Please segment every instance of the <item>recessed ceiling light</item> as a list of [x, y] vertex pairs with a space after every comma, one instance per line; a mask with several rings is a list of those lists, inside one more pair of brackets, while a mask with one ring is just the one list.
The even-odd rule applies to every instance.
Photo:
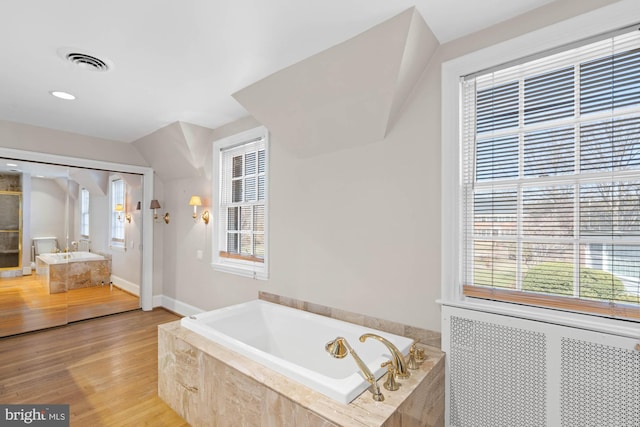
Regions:
[[7, 163], [6, 166], [11, 167], [16, 167], [19, 165], [12, 163]]
[[58, 98], [66, 100], [75, 100], [76, 98], [75, 96], [69, 93], [62, 91], [50, 91], [50, 94]]

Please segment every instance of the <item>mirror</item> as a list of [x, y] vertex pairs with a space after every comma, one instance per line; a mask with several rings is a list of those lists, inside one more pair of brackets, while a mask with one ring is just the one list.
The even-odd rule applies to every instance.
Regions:
[[[143, 212], [135, 209], [143, 198], [145, 186], [143, 174], [73, 166], [67, 166], [0, 157], [0, 337], [64, 324], [70, 322], [139, 308], [143, 279]], [[6, 182], [17, 183], [11, 191], [2, 190], [3, 176]], [[2, 243], [5, 234], [7, 242], [7, 261], [3, 260]], [[12, 216], [16, 209], [20, 214], [17, 220]]]

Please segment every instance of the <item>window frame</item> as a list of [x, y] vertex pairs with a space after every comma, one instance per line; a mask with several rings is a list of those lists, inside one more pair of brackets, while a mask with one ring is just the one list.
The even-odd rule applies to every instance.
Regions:
[[[589, 40], [585, 45], [511, 66], [477, 74], [463, 80], [463, 152], [464, 190], [467, 241], [466, 256], [462, 261], [467, 265], [464, 295], [592, 313], [613, 317], [640, 319], [640, 308], [635, 301], [625, 300], [614, 292], [608, 298], [590, 300], [581, 292], [599, 292], [589, 287], [588, 272], [592, 259], [584, 256], [593, 243], [622, 252], [640, 247], [639, 232], [622, 233], [626, 224], [610, 224], [615, 230], [596, 231], [584, 226], [589, 210], [586, 200], [600, 200], [600, 196], [589, 187], [602, 185], [610, 189], [625, 185], [635, 192], [640, 178], [637, 155], [628, 158], [626, 148], [639, 149], [636, 137], [640, 124], [640, 108], [635, 97], [627, 99], [622, 96], [614, 109], [613, 103], [617, 94], [602, 90], [602, 73], [614, 73], [608, 58], [632, 58], [636, 64], [640, 61], [638, 24], [611, 34], [596, 42]], [[546, 292], [525, 289], [527, 268], [550, 268], [572, 267], [573, 288]], [[615, 207], [600, 206], [595, 214], [599, 217], [609, 214], [624, 216], [637, 202], [635, 197], [630, 205]], [[604, 160], [598, 143], [617, 140], [616, 157], [610, 165]], [[510, 211], [511, 220], [500, 226], [494, 219], [496, 208], [504, 215]], [[530, 264], [525, 259], [528, 250], [548, 252]], [[598, 77], [599, 91], [594, 95], [588, 80], [582, 80], [586, 69], [587, 78]], [[635, 70], [631, 86], [621, 86], [620, 92], [631, 88], [637, 93], [639, 73]], [[482, 237], [476, 231], [479, 224], [488, 225], [494, 234]], [[617, 78], [628, 77], [630, 68], [623, 63]], [[595, 110], [588, 99], [584, 99], [587, 95], [597, 98], [599, 104]], [[538, 209], [543, 209], [535, 220], [527, 219]], [[490, 263], [488, 269], [478, 262], [478, 256]], [[600, 135], [603, 129], [611, 129], [616, 135]], [[550, 204], [542, 200], [551, 194], [556, 203]], [[624, 202], [624, 195], [616, 195], [616, 205]], [[588, 70], [593, 64], [602, 64], [602, 69]], [[542, 79], [530, 93], [529, 84]], [[543, 211], [553, 210], [553, 222]], [[633, 161], [631, 167], [624, 167], [622, 160]], [[499, 281], [485, 275], [489, 273], [498, 275]], [[616, 281], [622, 286], [622, 277], [616, 273]], [[606, 259], [605, 250], [601, 250], [600, 260]], [[502, 236], [494, 233], [499, 230], [505, 231]], [[507, 247], [511, 258], [505, 258]], [[610, 42], [615, 35], [617, 45]], [[613, 104], [607, 108], [605, 101]]]
[[461, 146], [461, 100], [460, 78], [466, 75], [556, 48], [634, 24], [640, 7], [632, 2], [620, 2], [523, 35], [447, 61], [442, 62], [441, 101], [442, 118], [441, 123], [441, 216], [442, 220], [441, 237], [441, 293], [440, 304], [508, 315], [604, 332], [637, 337], [637, 322], [601, 317], [597, 315], [562, 311], [553, 309], [480, 299], [463, 295], [461, 281], [463, 276], [461, 259], [463, 247], [462, 236], [462, 206], [461, 199], [462, 189]]
[[[80, 234], [81, 238], [85, 239], [89, 239], [90, 235], [90, 193], [88, 189], [82, 186], [80, 189]], [[87, 233], [83, 233], [84, 230]]]
[[[125, 180], [121, 177], [116, 175], [109, 176], [109, 201], [108, 205], [109, 229], [109, 246], [112, 250], [125, 251], [126, 249], [126, 231], [124, 215], [126, 214], [127, 185]], [[120, 182], [122, 183], [122, 197], [115, 200], [116, 196], [114, 186]], [[122, 203], [124, 210], [123, 212], [119, 213], [114, 210], [117, 203]], [[122, 231], [122, 237], [114, 235], [120, 228]], [[122, 216], [120, 220], [116, 219], [118, 215]], [[121, 226], [115, 227], [119, 221]]]
[[[260, 126], [213, 142], [213, 171], [212, 176], [218, 181], [218, 185], [214, 187], [212, 196], [213, 204], [216, 208], [217, 215], [214, 214], [212, 246], [212, 258], [211, 265], [215, 270], [234, 274], [255, 279], [266, 280], [269, 276], [269, 133], [265, 126]], [[250, 143], [259, 139], [263, 139], [265, 152], [264, 161], [264, 230], [263, 234], [264, 244], [264, 257], [246, 256], [227, 252], [226, 248], [227, 230], [226, 224], [227, 220], [226, 212], [227, 206], [223, 204], [222, 198], [224, 181], [222, 177], [223, 167], [223, 151], [235, 147]], [[249, 202], [246, 206], [255, 206], [254, 202]], [[251, 235], [255, 236], [255, 232], [252, 227]]]

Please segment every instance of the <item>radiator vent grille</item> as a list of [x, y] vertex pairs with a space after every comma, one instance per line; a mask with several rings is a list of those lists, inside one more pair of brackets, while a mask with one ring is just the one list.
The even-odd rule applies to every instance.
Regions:
[[497, 427], [503, 426], [508, 427], [538, 427], [547, 425], [546, 414], [546, 339], [543, 333], [452, 316], [451, 321], [451, 348], [448, 356], [450, 363], [450, 422], [452, 426]]
[[561, 414], [562, 426], [640, 426], [640, 352], [569, 338], [563, 338], [561, 344]]

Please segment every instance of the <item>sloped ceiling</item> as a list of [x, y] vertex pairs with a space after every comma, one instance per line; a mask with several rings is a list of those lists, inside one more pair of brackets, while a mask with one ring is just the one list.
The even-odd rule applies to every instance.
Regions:
[[132, 143], [140, 153], [163, 181], [178, 179], [204, 177], [208, 176], [204, 163], [211, 140], [212, 129], [183, 122], [175, 122]]
[[435, 37], [414, 7], [344, 42], [273, 74], [232, 95], [284, 145], [298, 156], [306, 157], [381, 140], [390, 131], [398, 116], [404, 103], [439, 44]]
[[[403, 105], [438, 46], [437, 40], [415, 8], [409, 9], [355, 37], [271, 75], [234, 94], [235, 98], [286, 147], [300, 157], [306, 157], [381, 140], [390, 131], [401, 113]], [[184, 122], [175, 122], [133, 142], [134, 146], [163, 181], [202, 177], [210, 178], [204, 163], [213, 137], [214, 130]]]
[[[69, 171], [69, 178], [74, 181], [80, 186], [86, 188], [91, 194], [103, 196], [107, 194], [108, 190], [108, 172], [104, 171], [89, 169], [74, 168]], [[77, 191], [71, 194], [77, 194]]]

